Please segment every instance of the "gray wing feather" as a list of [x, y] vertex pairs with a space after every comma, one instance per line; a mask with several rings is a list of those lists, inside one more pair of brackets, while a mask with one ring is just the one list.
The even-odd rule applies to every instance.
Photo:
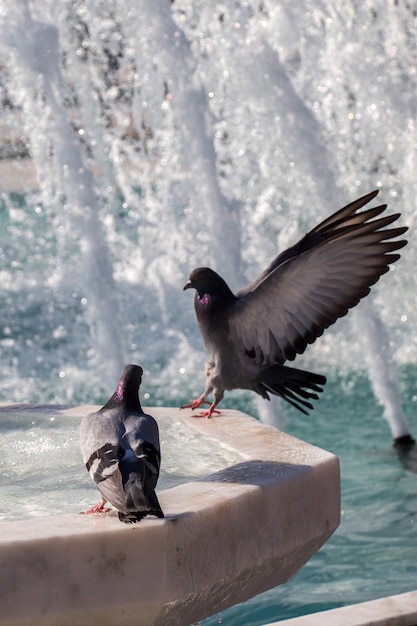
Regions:
[[125, 436], [130, 446], [135, 453], [144, 442], [151, 444], [160, 454], [159, 430], [156, 420], [151, 416], [143, 413], [138, 420], [138, 415], [131, 417], [127, 417], [124, 422], [126, 431]]
[[352, 207], [362, 206], [363, 199], [349, 205], [321, 224], [296, 245], [275, 259], [256, 281], [237, 294], [238, 299], [229, 321], [229, 331], [233, 342], [243, 344], [245, 349], [256, 362], [281, 364], [301, 353], [332, 324], [369, 293], [370, 288], [400, 255], [393, 252], [406, 245], [406, 240], [388, 241], [406, 232], [406, 227], [383, 229], [398, 218], [396, 214], [368, 221], [382, 212], [386, 207], [377, 207], [351, 216]]
[[[237, 295], [244, 295], [254, 289], [260, 282], [280, 265], [292, 258], [301, 254], [307, 250], [324, 242], [329, 235], [333, 235], [338, 232], [340, 228], [364, 222], [364, 213], [357, 214], [356, 211], [361, 208], [369, 202], [378, 194], [378, 189], [368, 194], [350, 203], [324, 220], [320, 223], [295, 244], [275, 257], [270, 263], [253, 282], [239, 292]], [[366, 215], [368, 220], [380, 214], [386, 209], [386, 205], [382, 205], [367, 210]]]
[[119, 463], [124, 453], [121, 443], [124, 429], [117, 414], [109, 412], [106, 416], [95, 413], [87, 415], [82, 421], [80, 427], [80, 446], [83, 460], [92, 479], [99, 488], [101, 492], [109, 501], [113, 502], [114, 498], [104, 494], [104, 490], [110, 489], [116, 493], [121, 483], [119, 476]]
[[81, 452], [84, 462], [87, 463], [92, 454], [101, 448], [106, 443], [116, 445], [120, 442], [120, 438], [124, 430], [117, 414], [108, 412], [105, 417], [97, 412], [85, 416], [81, 422], [80, 429], [80, 444]]

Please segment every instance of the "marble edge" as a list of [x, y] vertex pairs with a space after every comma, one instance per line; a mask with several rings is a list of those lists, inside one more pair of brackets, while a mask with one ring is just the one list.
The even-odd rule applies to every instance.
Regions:
[[[205, 501], [213, 502], [248, 493], [262, 484], [293, 467], [295, 474], [329, 464], [338, 464], [338, 459], [333, 454], [297, 439], [240, 411], [229, 409], [222, 411], [222, 415], [211, 418], [193, 418], [190, 410], [182, 411], [175, 407], [145, 407], [156, 417], [168, 418], [172, 416], [202, 435], [215, 441], [239, 454], [243, 462], [207, 475], [201, 479], [184, 483], [168, 489], [157, 491], [163, 508], [176, 511], [162, 520], [149, 518], [142, 521], [139, 528], [148, 528], [151, 523], [155, 528], [169, 524], [183, 514], [192, 515], [204, 511], [206, 507]], [[62, 536], [86, 534], [94, 532], [125, 532], [137, 527], [120, 525], [116, 512], [105, 515], [85, 516], [75, 513], [61, 515], [41, 516], [23, 520], [1, 522], [0, 545], [15, 542], [47, 539], [53, 536]], [[98, 405], [78, 405], [73, 407], [59, 407], [60, 414], [79, 418], [92, 411], [97, 410]], [[54, 405], [42, 405], [15, 403], [0, 403], [0, 408], [38, 407], [55, 409]], [[261, 468], [265, 474], [252, 483], [251, 478], [257, 477]], [[238, 479], [243, 469], [248, 478], [244, 481]]]
[[268, 623], [263, 626], [317, 626], [318, 623], [322, 626], [363, 626], [415, 626], [417, 622], [417, 590], [341, 607], [277, 622]]

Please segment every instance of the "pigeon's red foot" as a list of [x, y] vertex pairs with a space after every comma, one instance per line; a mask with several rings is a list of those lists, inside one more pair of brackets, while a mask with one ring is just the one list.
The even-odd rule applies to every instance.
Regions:
[[191, 408], [193, 410], [200, 407], [203, 403], [204, 404], [210, 405], [209, 408], [201, 413], [193, 415], [193, 417], [205, 417], [209, 418], [215, 413], [219, 414], [221, 412], [215, 408], [216, 404], [215, 402], [211, 403], [205, 399], [207, 394], [202, 394], [199, 398], [191, 400], [189, 404], [181, 406], [181, 409], [187, 408]]
[[81, 514], [93, 514], [98, 512], [99, 513], [106, 513], [110, 511], [112, 509], [105, 507], [105, 505], [107, 501], [103, 498], [100, 502], [89, 509], [85, 511], [82, 511]]
[[193, 417], [199, 418], [204, 417], [210, 418], [214, 414], [220, 414], [220, 411], [215, 408], [217, 404], [213, 403], [212, 403], [207, 411], [193, 415]]
[[181, 406], [181, 409], [190, 408], [193, 410], [199, 407], [203, 404], [209, 404], [211, 403], [205, 400], [205, 396], [204, 394], [199, 397], [200, 398], [194, 399], [192, 399], [189, 404], [188, 404]]

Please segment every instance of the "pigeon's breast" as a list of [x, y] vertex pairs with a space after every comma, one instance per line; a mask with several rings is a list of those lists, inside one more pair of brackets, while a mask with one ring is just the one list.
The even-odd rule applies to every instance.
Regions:
[[213, 307], [213, 298], [208, 294], [204, 294], [200, 296], [197, 292], [195, 299], [195, 307], [197, 315], [209, 315]]
[[221, 299], [211, 294], [205, 293], [200, 296], [197, 292], [195, 299], [195, 309], [198, 321], [202, 324], [219, 326], [224, 324], [227, 319], [228, 312], [228, 305]]

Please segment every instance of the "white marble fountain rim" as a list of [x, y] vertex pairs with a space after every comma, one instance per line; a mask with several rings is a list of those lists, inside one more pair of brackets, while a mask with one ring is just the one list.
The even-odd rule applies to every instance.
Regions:
[[[224, 410], [221, 416], [210, 419], [193, 419], [191, 411], [181, 411], [175, 408], [147, 408], [154, 416], [178, 419], [187, 427], [238, 453], [243, 458], [242, 462], [205, 477], [157, 493], [166, 516], [164, 521], [150, 518], [131, 526], [120, 523], [116, 515], [94, 516], [69, 515], [38, 517], [30, 520], [0, 523], [0, 626], [41, 625], [78, 626], [96, 618], [102, 626], [167, 624], [171, 626], [189, 624], [286, 581], [311, 557], [336, 529], [340, 520], [340, 481], [338, 460], [334, 455], [261, 423], [238, 411]], [[63, 411], [68, 415], [81, 416], [98, 407], [85, 405]]]

